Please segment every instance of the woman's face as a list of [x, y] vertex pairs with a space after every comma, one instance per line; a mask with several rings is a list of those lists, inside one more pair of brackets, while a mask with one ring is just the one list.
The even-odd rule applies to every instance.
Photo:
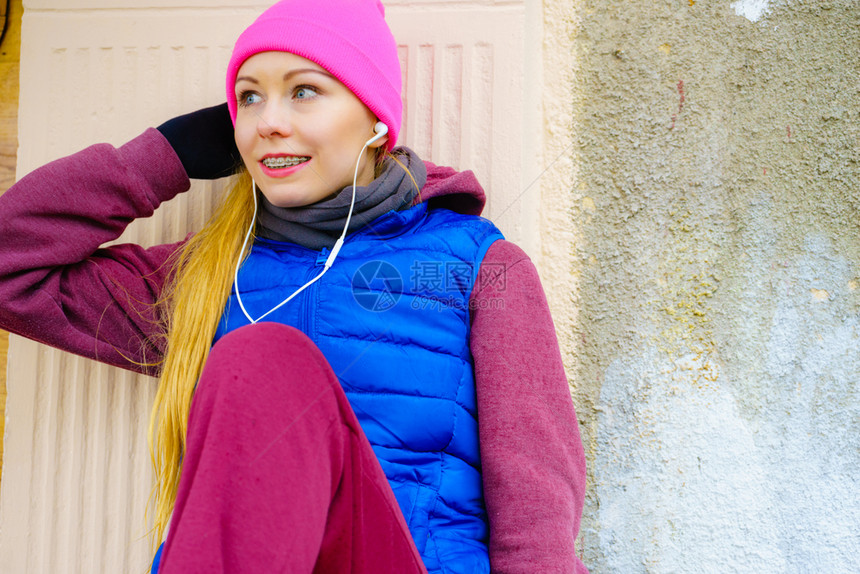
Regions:
[[[235, 85], [237, 108], [235, 139], [244, 163], [265, 197], [273, 204], [280, 207], [298, 207], [315, 203], [352, 184], [356, 161], [364, 143], [374, 135], [373, 128], [377, 120], [373, 113], [342, 83], [318, 65], [302, 57], [287, 52], [261, 52], [247, 59], [239, 69]], [[368, 185], [373, 179], [373, 149], [385, 144], [387, 136], [369, 145], [358, 173], [358, 185]]]

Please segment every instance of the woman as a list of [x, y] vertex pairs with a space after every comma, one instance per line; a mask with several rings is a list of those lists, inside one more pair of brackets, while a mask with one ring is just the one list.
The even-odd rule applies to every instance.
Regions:
[[[407, 148], [395, 148], [401, 122], [400, 73], [396, 47], [378, 2], [370, 0], [284, 0], [266, 11], [237, 40], [227, 73], [227, 115], [222, 106], [177, 118], [117, 149], [99, 145], [34, 171], [0, 199], [0, 324], [11, 331], [115, 365], [161, 376], [153, 417], [153, 447], [157, 473], [155, 527], [158, 540], [171, 525], [153, 569], [163, 572], [259, 571], [334, 572], [585, 572], [574, 551], [584, 488], [584, 456], [552, 326], [534, 266], [479, 213], [484, 194], [471, 175], [426, 164]], [[129, 222], [188, 188], [188, 177], [215, 177], [231, 170], [236, 150], [243, 166], [236, 185], [208, 225], [184, 243], [146, 249], [133, 245], [98, 248], [118, 236]]]

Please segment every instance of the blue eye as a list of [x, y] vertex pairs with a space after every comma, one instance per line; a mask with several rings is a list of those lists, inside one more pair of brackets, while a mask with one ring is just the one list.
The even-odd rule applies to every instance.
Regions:
[[248, 106], [256, 104], [262, 101], [262, 97], [258, 94], [253, 92], [242, 92], [237, 99], [238, 104], [241, 106]]
[[294, 91], [294, 98], [301, 100], [306, 100], [314, 97], [318, 95], [317, 89], [311, 86], [302, 85], [304, 86], [298, 86]]

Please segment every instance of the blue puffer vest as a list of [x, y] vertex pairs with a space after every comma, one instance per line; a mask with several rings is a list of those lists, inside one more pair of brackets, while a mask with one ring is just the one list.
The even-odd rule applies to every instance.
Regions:
[[[414, 540], [429, 572], [476, 574], [489, 572], [487, 519], [483, 501], [479, 453], [475, 386], [469, 343], [470, 318], [469, 299], [479, 266], [491, 243], [503, 237], [491, 222], [481, 218], [428, 207], [423, 203], [408, 210], [389, 213], [348, 237], [334, 265], [321, 279], [265, 319], [294, 326], [309, 336], [320, 348], [338, 378], [397, 498]], [[288, 243], [258, 240], [242, 268], [238, 279], [243, 302], [252, 318], [262, 315], [320, 272], [328, 254]], [[235, 286], [215, 338], [248, 323], [235, 298]]]

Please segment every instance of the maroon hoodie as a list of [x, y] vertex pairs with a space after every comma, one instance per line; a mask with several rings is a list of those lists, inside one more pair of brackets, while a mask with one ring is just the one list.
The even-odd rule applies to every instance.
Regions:
[[[0, 197], [0, 328], [64, 350], [130, 370], [157, 376], [157, 365], [164, 349], [154, 307], [169, 272], [168, 258], [182, 243], [143, 248], [132, 243], [99, 248], [120, 236], [131, 220], [151, 216], [160, 204], [189, 189], [190, 182], [175, 152], [157, 130], [151, 129], [118, 149], [102, 143], [33, 171]], [[476, 378], [483, 483], [490, 526], [490, 556], [493, 573], [588, 572], [574, 553], [585, 491], [585, 456], [551, 317], [534, 264], [522, 250], [508, 241], [496, 241], [485, 256], [479, 278], [471, 296], [471, 346]], [[442, 207], [477, 215], [484, 207], [485, 194], [471, 172], [460, 172], [428, 163], [428, 180], [420, 195], [434, 207]]]

